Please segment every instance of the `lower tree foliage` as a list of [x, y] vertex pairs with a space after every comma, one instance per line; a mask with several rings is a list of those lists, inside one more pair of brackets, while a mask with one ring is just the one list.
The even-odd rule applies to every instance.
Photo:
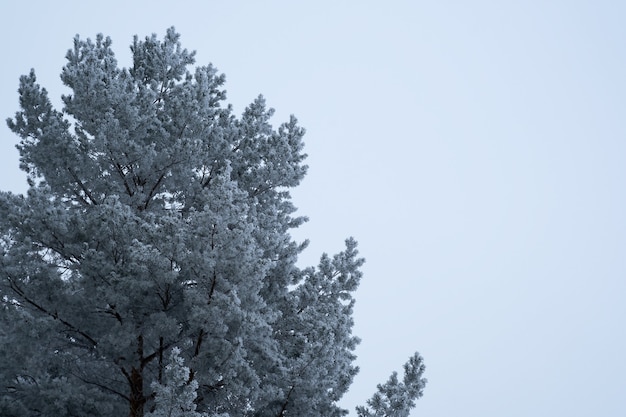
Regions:
[[[132, 42], [133, 67], [119, 68], [108, 38], [99, 35], [95, 41], [75, 39], [60, 77], [72, 93], [62, 97], [63, 111], [54, 110], [45, 90], [38, 85], [33, 71], [19, 80], [20, 111], [7, 124], [19, 136], [20, 166], [27, 173], [30, 187], [26, 195], [0, 194], [0, 416], [250, 416], [342, 416], [348, 413], [337, 404], [357, 374], [354, 351], [359, 339], [352, 334], [354, 294], [361, 277], [356, 241], [348, 238], [345, 250], [334, 256], [323, 255], [317, 268], [297, 268], [296, 258], [306, 245], [294, 243], [288, 232], [307, 219], [295, 216], [288, 189], [297, 186], [306, 173], [302, 139], [304, 132], [294, 117], [276, 129], [269, 122], [273, 112], [260, 96], [237, 118], [225, 102], [224, 79], [212, 66], [194, 66], [194, 54], [181, 47], [178, 35], [172, 27], [161, 41], [155, 35]], [[407, 362], [403, 383], [393, 374], [368, 403], [356, 410], [359, 416], [407, 416], [424, 387], [422, 358], [417, 354]]]

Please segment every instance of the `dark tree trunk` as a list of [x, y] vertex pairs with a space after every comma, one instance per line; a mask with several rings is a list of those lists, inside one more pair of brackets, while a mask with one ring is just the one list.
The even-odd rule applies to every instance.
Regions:
[[132, 367], [129, 376], [127, 373], [127, 379], [129, 383], [130, 393], [130, 404], [129, 417], [144, 417], [144, 406], [146, 399], [144, 395], [143, 386], [144, 348], [144, 344], [143, 335], [139, 335], [137, 339], [137, 351], [140, 367]]
[[133, 367], [131, 370], [129, 381], [131, 394], [130, 397], [130, 410], [129, 417], [144, 417], [144, 410], [145, 398], [143, 392], [143, 377], [141, 371]]

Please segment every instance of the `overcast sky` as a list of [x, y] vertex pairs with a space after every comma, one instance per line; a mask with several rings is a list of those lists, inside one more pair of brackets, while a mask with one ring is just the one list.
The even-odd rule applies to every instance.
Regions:
[[[276, 110], [275, 125], [295, 114], [306, 129], [309, 175], [293, 194], [295, 203], [310, 220], [293, 237], [312, 241], [301, 262], [313, 265], [322, 252], [337, 253], [346, 237], [355, 236], [367, 261], [357, 299], [355, 332], [364, 340], [357, 351], [361, 370], [343, 405], [351, 409], [364, 401], [417, 349], [425, 358], [429, 383], [412, 416], [437, 417], [624, 416], [626, 361], [626, 111], [626, 3], [617, 0], [365, 1], [123, 1], [3, 1], [0, 7], [0, 38], [4, 39], [0, 83], [0, 114], [4, 120], [18, 110], [18, 77], [33, 68], [57, 105], [65, 92], [58, 77], [75, 34], [94, 38], [98, 32], [111, 36], [120, 64], [129, 65], [132, 36], [163, 35], [172, 24], [182, 35], [183, 47], [197, 50], [197, 64], [213, 63], [227, 78], [228, 100], [239, 112], [261, 92]], [[4, 123], [0, 127], [0, 189], [22, 192], [26, 189], [14, 146], [17, 140]]]

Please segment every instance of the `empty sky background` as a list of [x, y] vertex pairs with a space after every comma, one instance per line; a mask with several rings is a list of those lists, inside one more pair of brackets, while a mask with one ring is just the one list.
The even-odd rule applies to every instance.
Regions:
[[[322, 252], [339, 252], [346, 237], [354, 235], [367, 262], [357, 298], [355, 333], [364, 339], [357, 352], [362, 369], [343, 404], [351, 409], [369, 398], [376, 388], [417, 349], [425, 358], [429, 383], [412, 416], [438, 417], [623, 416], [626, 403], [626, 190], [626, 2], [616, 0], [366, 1], [105, 1], [6, 1], [0, 4], [0, 38], [4, 39], [0, 75], [0, 114], [4, 120], [18, 110], [18, 77], [33, 67], [56, 105], [67, 91], [58, 78], [75, 34], [93, 38], [100, 32], [111, 36], [120, 65], [129, 66], [132, 36], [163, 35], [172, 24], [182, 35], [183, 47], [197, 51], [197, 64], [212, 63], [227, 76], [228, 100], [239, 113], [261, 92], [276, 111], [275, 126], [295, 113], [306, 130], [309, 175], [293, 194], [296, 206], [311, 220], [293, 235], [297, 239], [309, 238], [312, 242], [300, 262], [313, 265]], [[0, 129], [0, 189], [23, 193], [26, 187], [14, 147], [17, 139], [2, 122]]]

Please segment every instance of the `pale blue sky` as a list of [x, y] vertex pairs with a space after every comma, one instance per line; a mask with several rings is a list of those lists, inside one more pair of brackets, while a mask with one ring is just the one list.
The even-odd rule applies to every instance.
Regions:
[[[197, 50], [198, 64], [214, 63], [227, 77], [228, 99], [239, 111], [261, 92], [276, 110], [276, 125], [294, 113], [307, 129], [308, 177], [293, 194], [301, 213], [312, 219], [293, 236], [312, 240], [302, 262], [311, 265], [323, 251], [338, 252], [346, 236], [355, 235], [367, 260], [363, 283], [357, 294], [356, 333], [364, 339], [357, 352], [362, 369], [344, 403], [351, 408], [363, 401], [417, 349], [425, 356], [429, 383], [412, 416], [438, 417], [619, 416], [624, 415], [626, 362], [626, 205], [624, 183], [626, 171], [626, 2], [604, 0], [452, 1], [367, 2], [221, 1], [111, 1], [107, 2], [59, 1], [3, 2], [0, 8], [0, 36], [4, 41], [0, 83], [0, 114], [4, 120], [16, 111], [18, 78], [32, 67], [57, 104], [64, 91], [58, 76], [74, 34], [93, 38], [99, 31], [112, 37], [119, 61], [127, 66], [132, 35], [162, 34], [173, 24], [182, 35], [183, 46]], [[26, 188], [13, 147], [16, 139], [4, 124], [0, 128], [0, 189], [20, 192]]]

